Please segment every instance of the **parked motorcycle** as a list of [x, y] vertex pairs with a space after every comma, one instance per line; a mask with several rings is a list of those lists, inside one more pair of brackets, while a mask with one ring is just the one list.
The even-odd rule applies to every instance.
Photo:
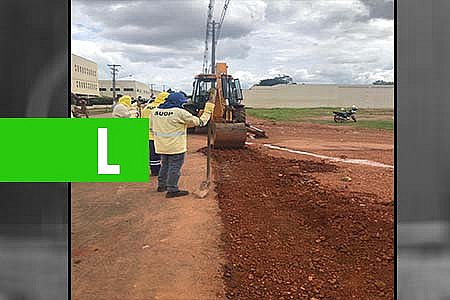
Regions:
[[346, 111], [344, 110], [339, 112], [337, 111], [333, 111], [334, 121], [337, 123], [341, 123], [346, 121], [353, 120], [354, 122], [358, 121], [356, 119], [356, 111], [358, 110], [356, 106], [353, 105], [351, 109], [351, 110]]

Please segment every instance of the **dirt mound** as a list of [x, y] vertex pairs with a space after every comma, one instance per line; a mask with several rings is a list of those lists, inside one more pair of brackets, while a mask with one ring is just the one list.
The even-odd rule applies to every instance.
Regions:
[[252, 149], [214, 150], [213, 155], [217, 182], [216, 187], [224, 226], [223, 239], [227, 262], [224, 268], [227, 298], [234, 299], [393, 299], [393, 206], [379, 204], [375, 195], [325, 190], [311, 173], [336, 171], [336, 166], [328, 163], [270, 157]]

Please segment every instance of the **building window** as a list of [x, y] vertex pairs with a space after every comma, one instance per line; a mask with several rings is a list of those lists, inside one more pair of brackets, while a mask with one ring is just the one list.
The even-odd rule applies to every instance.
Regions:
[[[117, 88], [114, 90], [119, 91], [120, 91], [120, 88]], [[110, 91], [113, 91], [113, 88], [110, 88]], [[125, 89], [124, 88], [124, 90], [125, 90]]]
[[106, 88], [99, 88], [99, 91], [106, 91]]
[[134, 91], [134, 89], [132, 88], [124, 88], [124, 91]]

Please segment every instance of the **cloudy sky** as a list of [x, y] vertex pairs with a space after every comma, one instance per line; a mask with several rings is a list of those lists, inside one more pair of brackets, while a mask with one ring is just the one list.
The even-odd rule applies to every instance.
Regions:
[[[217, 61], [226, 61], [233, 76], [240, 78], [245, 88], [263, 79], [279, 74], [289, 74], [299, 83], [370, 83], [379, 79], [392, 81], [394, 76], [393, 63], [394, 41], [393, 0], [387, 0], [251, 0], [231, 0], [226, 15], [217, 51]], [[202, 68], [207, 8], [209, 0], [125, 0], [72, 0], [72, 53], [94, 60], [98, 65], [100, 79], [109, 79], [111, 75], [106, 65], [111, 63], [122, 64], [118, 78], [128, 77], [147, 83], [153, 83], [158, 90], [163, 84], [174, 89], [190, 91], [194, 75], [200, 73]], [[225, 0], [215, 0], [214, 17], [218, 21]]]

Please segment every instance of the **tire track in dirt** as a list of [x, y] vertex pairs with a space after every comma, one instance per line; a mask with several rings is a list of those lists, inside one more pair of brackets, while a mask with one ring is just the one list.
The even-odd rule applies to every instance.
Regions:
[[222, 236], [227, 263], [223, 266], [227, 299], [393, 299], [393, 206], [381, 203], [375, 194], [327, 190], [313, 177], [312, 173], [335, 172], [338, 167], [332, 164], [304, 160], [288, 159], [268, 156], [255, 149], [213, 151], [214, 166], [220, 213], [224, 226]]

